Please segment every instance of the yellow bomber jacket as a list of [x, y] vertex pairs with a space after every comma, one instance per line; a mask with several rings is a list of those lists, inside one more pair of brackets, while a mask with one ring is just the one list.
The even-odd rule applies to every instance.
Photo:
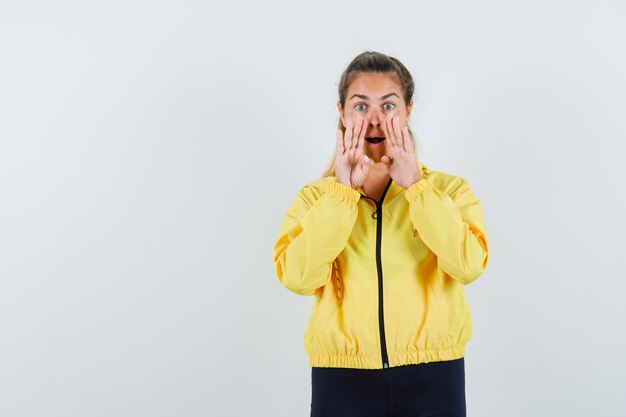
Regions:
[[480, 203], [464, 178], [429, 169], [418, 161], [423, 178], [406, 189], [390, 179], [379, 202], [366, 195], [361, 188], [355, 189], [337, 182], [334, 176], [325, 177], [304, 185], [283, 218], [273, 250], [273, 262], [278, 279], [283, 286], [297, 294], [315, 296], [304, 340], [310, 366], [375, 369], [463, 358], [465, 345], [472, 335], [472, 323], [463, 287], [478, 278], [488, 265], [489, 247]]

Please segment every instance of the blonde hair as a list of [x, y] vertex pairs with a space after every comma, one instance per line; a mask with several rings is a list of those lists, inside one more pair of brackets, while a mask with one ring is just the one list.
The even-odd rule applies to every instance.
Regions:
[[[370, 73], [375, 72], [387, 74], [392, 77], [400, 85], [404, 98], [405, 105], [408, 106], [413, 96], [415, 86], [413, 77], [403, 64], [396, 58], [374, 51], [365, 51], [355, 57], [342, 74], [339, 82], [338, 89], [339, 100], [342, 110], [345, 106], [345, 102], [349, 87], [353, 80], [359, 75], [363, 73]], [[331, 160], [321, 177], [335, 176], [334, 162], [336, 155], [336, 146]], [[416, 146], [415, 137], [409, 125], [408, 131], [415, 152]], [[338, 121], [338, 127], [345, 135], [345, 127], [342, 122], [340, 117]]]

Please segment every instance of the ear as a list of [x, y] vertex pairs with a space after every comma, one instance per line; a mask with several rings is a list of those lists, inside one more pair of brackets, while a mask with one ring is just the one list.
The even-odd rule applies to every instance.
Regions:
[[412, 110], [414, 102], [413, 99], [411, 99], [408, 106], [407, 107], [407, 119], [408, 119]]
[[345, 120], [341, 106], [341, 105], [340, 101], [337, 101], [337, 107], [343, 126], [347, 125], [345, 124]]

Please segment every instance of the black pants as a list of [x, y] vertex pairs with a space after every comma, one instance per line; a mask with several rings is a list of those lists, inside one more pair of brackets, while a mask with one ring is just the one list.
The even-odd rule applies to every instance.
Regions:
[[377, 370], [361, 369], [312, 367], [312, 388], [311, 417], [466, 417], [464, 357], [455, 360], [425, 363], [414, 365], [409, 365]]

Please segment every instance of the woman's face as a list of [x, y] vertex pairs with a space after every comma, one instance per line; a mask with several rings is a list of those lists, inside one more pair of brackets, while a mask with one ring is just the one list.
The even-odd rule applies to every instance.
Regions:
[[380, 162], [381, 157], [386, 154], [386, 148], [388, 141], [384, 140], [378, 144], [368, 141], [367, 138], [385, 138], [383, 123], [384, 118], [389, 124], [391, 115], [400, 117], [400, 127], [406, 126], [413, 104], [413, 100], [411, 100], [408, 107], [404, 105], [404, 98], [400, 86], [391, 76], [381, 73], [364, 73], [357, 76], [349, 86], [344, 109], [341, 108], [341, 104], [337, 101], [337, 105], [344, 127], [348, 118], [355, 122], [358, 114], [368, 121], [365, 137], [364, 150], [365, 154], [375, 162]]

